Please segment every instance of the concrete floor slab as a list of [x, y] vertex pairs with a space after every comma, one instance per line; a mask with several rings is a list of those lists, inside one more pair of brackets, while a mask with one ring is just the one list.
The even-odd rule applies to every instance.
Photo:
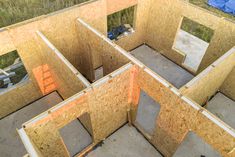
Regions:
[[99, 147], [98, 147], [87, 155], [89, 157], [146, 157], [163, 157], [159, 153], [134, 127], [130, 127], [126, 124], [125, 126], [121, 128], [105, 140], [103, 145]]
[[80, 122], [80, 121], [76, 119], [61, 129], [60, 128], [60, 133], [67, 148], [70, 154], [70, 156], [74, 156], [84, 149], [92, 143], [92, 139], [88, 132], [87, 131]]
[[208, 106], [207, 104], [206, 109], [208, 110], [230, 126], [235, 129], [235, 101], [227, 97], [223, 94], [222, 93], [218, 93], [208, 102]]
[[131, 52], [132, 55], [142, 62], [148, 67], [152, 70], [157, 73], [164, 78], [178, 89], [190, 81], [194, 76], [184, 69], [170, 60], [165, 57], [159, 53], [155, 51], [146, 45], [143, 45], [135, 49]]
[[137, 113], [136, 121], [141, 127], [143, 129], [149, 134], [151, 135], [153, 134], [156, 122], [156, 119], [160, 111], [160, 104], [159, 104], [155, 101], [143, 91], [141, 91], [139, 103]]
[[0, 120], [0, 150], [1, 154], [0, 156], [5, 157], [11, 157], [22, 156], [26, 154], [27, 152], [18, 134], [17, 133], [16, 128], [21, 128], [21, 125], [25, 122], [31, 119], [41, 113], [52, 107], [62, 101], [63, 101], [61, 97], [59, 96], [57, 92], [54, 92], [42, 98], [23, 108]]
[[194, 70], [195, 72], [198, 69], [204, 55], [209, 45], [210, 44], [193, 35], [180, 29], [177, 34], [176, 41], [174, 47], [175, 48], [180, 51], [186, 54], [186, 56], [185, 60], [183, 64], [187, 67]]
[[174, 157], [209, 157], [221, 157], [221, 155], [214, 149], [202, 139], [193, 132], [189, 132], [186, 136], [182, 143], [180, 145], [177, 150], [173, 156]]

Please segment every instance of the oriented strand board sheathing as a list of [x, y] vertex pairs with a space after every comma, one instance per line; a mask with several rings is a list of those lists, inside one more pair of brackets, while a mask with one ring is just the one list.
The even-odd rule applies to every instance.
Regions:
[[[102, 59], [103, 68], [104, 72], [104, 76], [110, 73], [124, 65], [129, 61], [126, 57], [122, 55], [119, 51], [114, 48], [114, 44], [111, 44], [104, 40], [106, 37], [99, 32], [95, 29], [90, 27], [91, 26], [86, 24], [80, 23], [82, 22], [78, 20], [78, 26], [79, 30], [82, 30], [79, 35], [79, 38], [84, 42], [80, 45], [83, 45], [83, 51], [86, 52], [86, 62], [90, 62], [89, 66], [90, 65], [94, 63], [94, 60], [92, 60], [94, 51], [98, 52]], [[91, 72], [91, 67], [87, 67], [87, 73], [91, 73], [88, 75], [93, 78], [94, 78], [94, 73], [93, 68]]]
[[127, 122], [127, 109], [129, 105], [128, 102], [128, 93], [130, 85], [130, 70], [128, 70], [115, 77], [106, 83], [98, 87], [95, 87], [93, 93], [89, 93], [89, 105], [91, 113], [91, 120], [94, 134], [96, 140], [102, 140], [120, 127], [125, 123]]
[[156, 127], [151, 142], [166, 156], [172, 156], [175, 151], [179, 145], [182, 141], [184, 137], [189, 130], [193, 131], [202, 138], [224, 156], [231, 157], [234, 153], [228, 154], [235, 146], [235, 138], [230, 134], [224, 130], [202, 114], [201, 112], [196, 110], [175, 94], [168, 87], [164, 86], [150, 75], [141, 69], [139, 69], [138, 78], [138, 83], [139, 87], [143, 90], [156, 101], [161, 105], [161, 109], [158, 117], [156, 123]]
[[19, 85], [17, 87], [5, 93], [1, 94], [0, 99], [0, 118], [2, 118], [15, 111], [23, 107], [33, 101], [41, 97], [42, 96], [39, 90], [34, 85], [31, 80], [27, 82]]
[[210, 66], [202, 72], [208, 71], [206, 74], [201, 77], [202, 76], [198, 75], [198, 80], [188, 87], [183, 87], [180, 89], [182, 93], [183, 94], [190, 98], [199, 104], [202, 105], [212, 96], [219, 90], [223, 83], [226, 79], [229, 74], [232, 70], [235, 65], [235, 51], [230, 55], [228, 56], [215, 66]]
[[235, 80], [234, 82], [235, 78], [235, 66], [228, 76], [223, 84], [220, 88], [220, 91], [230, 98], [234, 100], [235, 100]]
[[127, 109], [129, 105], [128, 100], [128, 94], [130, 87], [131, 75], [131, 69], [129, 68], [122, 73], [112, 78], [106, 77], [107, 81], [101, 84], [94, 84], [92, 88], [87, 89], [86, 92], [82, 92], [77, 94], [52, 108], [51, 112], [47, 112], [40, 114], [42, 115], [25, 124], [26, 126], [25, 130], [28, 135], [43, 156], [51, 156], [53, 153], [53, 156], [68, 156], [66, 148], [58, 131], [61, 128], [73, 120], [84, 114], [88, 113], [90, 117], [92, 127], [91, 125], [89, 128], [92, 128], [93, 138], [96, 144], [105, 138], [125, 123], [127, 122]]
[[107, 15], [109, 15], [113, 13], [117, 12], [126, 8], [128, 8], [132, 6], [137, 4], [138, 2], [139, 4], [138, 0], [127, 0], [123, 1], [117, 0], [106, 0], [107, 6]]
[[[10, 27], [0, 33], [0, 54], [3, 54], [13, 50], [16, 48], [23, 61], [28, 72], [31, 80], [26, 86], [22, 86], [7, 93], [0, 95], [3, 100], [1, 106], [2, 108], [0, 116], [1, 117], [14, 111], [42, 96], [42, 95], [32, 72], [33, 69], [43, 64], [43, 54], [46, 50], [41, 49], [38, 44], [38, 38], [36, 38], [36, 31], [38, 30], [42, 31], [73, 65], [80, 71], [87, 71], [86, 67], [91, 67], [96, 68], [102, 65], [102, 59], [98, 51], [92, 51], [92, 64], [86, 61], [83, 56], [90, 57], [88, 52], [83, 50], [80, 46], [84, 40], [79, 40], [79, 33], [82, 31], [77, 28], [76, 20], [78, 17], [82, 18], [92, 26], [104, 34], [107, 33], [107, 1], [102, 0], [87, 2], [84, 6], [83, 4], [46, 16], [18, 24]], [[121, 5], [108, 5], [108, 11], [113, 12], [117, 11], [120, 9], [124, 9], [137, 2], [132, 0], [132, 4], [126, 2]], [[12, 100], [8, 99], [8, 96], [14, 97], [11, 93], [17, 93]], [[17, 91], [25, 94], [18, 94]], [[17, 102], [12, 101], [17, 99]], [[89, 70], [90, 71], [94, 69]]]
[[1, 32], [0, 33], [0, 51], [1, 55], [9, 52], [13, 50], [17, 50], [19, 55], [20, 56], [27, 71], [30, 79], [26, 82], [22, 84], [17, 85], [16, 87], [11, 89], [7, 92], [1, 94], [0, 99], [3, 99], [0, 103], [0, 118], [1, 118], [23, 107], [29, 103], [41, 97], [43, 95], [42, 94], [38, 86], [33, 74], [32, 69], [38, 65], [40, 65], [42, 62], [40, 53], [38, 51], [38, 46], [34, 44], [35, 40], [34, 36], [31, 36], [23, 35], [26, 30], [29, 31], [33, 29], [28, 28], [30, 27], [34, 27], [36, 25], [33, 23], [28, 27], [22, 27], [14, 30], [8, 30]]
[[199, 72], [203, 70], [235, 45], [235, 25], [234, 23], [219, 17], [203, 9], [189, 3], [183, 0], [174, 0], [176, 1], [168, 0], [152, 0], [150, 9], [149, 13], [147, 29], [146, 36], [146, 43], [155, 49], [158, 50], [166, 56], [178, 64], [181, 65], [184, 60], [184, 56], [172, 49], [175, 37], [176, 37], [177, 31], [181, 21], [182, 17], [186, 17], [192, 20], [202, 24], [214, 30], [214, 35], [206, 52], [198, 71]]
[[[42, 40], [42, 38], [38, 37], [39, 38], [38, 43], [39, 44], [42, 51], [44, 51], [43, 55], [44, 59], [45, 60], [43, 60], [45, 64], [48, 64], [51, 69], [50, 71], [53, 78], [54, 79], [55, 79], [54, 83], [58, 92], [62, 95], [64, 99], [68, 98], [77, 93], [86, 87], [86, 85], [77, 77], [78, 71], [73, 67], [70, 67], [70, 64], [65, 64], [68, 63], [63, 60], [64, 59], [60, 52], [55, 49], [57, 48], [49, 47], [48, 44], [50, 44]], [[74, 71], [71, 70], [75, 69]]]
[[7, 31], [2, 31], [4, 32], [0, 32], [0, 55], [2, 55], [6, 53], [10, 52], [16, 49], [12, 41], [10, 36]]
[[[83, 40], [79, 40], [79, 34], [82, 30], [77, 29], [76, 20], [79, 17], [85, 20], [94, 27], [103, 32], [106, 28], [106, 5], [104, 0], [96, 1], [82, 5], [79, 7], [71, 9], [59, 14], [54, 15], [50, 17], [44, 19], [41, 23], [40, 29], [48, 38], [63, 54], [79, 71], [87, 71], [82, 69], [89, 65], [86, 63], [81, 64], [81, 62], [84, 62], [83, 57], [86, 53], [80, 46]], [[97, 57], [94, 60], [94, 70], [102, 65], [100, 57], [99, 57], [94, 50], [93, 54]], [[86, 40], [92, 40], [91, 38]]]

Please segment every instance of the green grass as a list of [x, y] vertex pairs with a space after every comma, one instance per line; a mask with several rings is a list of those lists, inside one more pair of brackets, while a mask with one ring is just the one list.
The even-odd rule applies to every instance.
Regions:
[[120, 11], [116, 13], [112, 14], [108, 16], [108, 32], [110, 31], [114, 28], [124, 24], [130, 24], [133, 28], [134, 22], [134, 16], [135, 6], [128, 8]]
[[212, 37], [214, 33], [215, 32], [211, 29], [205, 26], [200, 24], [185, 17], [184, 17], [182, 22], [181, 29], [201, 39], [209, 43], [210, 42]]
[[220, 11], [220, 10], [210, 6], [207, 4], [207, 0], [189, 0], [189, 2], [203, 8], [215, 13], [221, 16], [228, 18], [232, 20], [235, 20], [235, 16], [234, 16], [230, 14], [224, 13], [226, 12]]
[[13, 64], [15, 60], [15, 59], [19, 58], [19, 56], [17, 52], [18, 51], [13, 51], [11, 52], [10, 52], [1, 56], [0, 57], [0, 68], [3, 69]]
[[90, 0], [0, 0], [0, 28], [3, 27], [13, 24], [29, 19], [45, 14], [46, 14], [65, 8]]

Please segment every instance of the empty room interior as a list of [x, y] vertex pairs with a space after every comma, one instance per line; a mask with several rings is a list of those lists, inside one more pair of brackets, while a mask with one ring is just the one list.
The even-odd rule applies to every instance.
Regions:
[[185, 0], [166, 1], [158, 0], [91, 0], [86, 2], [61, 10], [12, 25], [0, 29], [0, 152], [3, 157], [19, 156], [30, 157], [72, 156], [77, 157], [130, 157], [187, 157], [191, 156], [206, 157], [235, 157], [235, 25], [234, 21], [192, 4]]

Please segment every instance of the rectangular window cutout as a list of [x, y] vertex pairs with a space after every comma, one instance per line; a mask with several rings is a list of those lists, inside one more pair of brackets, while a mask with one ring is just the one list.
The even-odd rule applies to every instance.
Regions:
[[29, 78], [27, 72], [21, 59], [16, 50], [0, 56], [0, 93], [4, 92], [9, 89], [20, 83], [22, 83], [28, 80]]
[[108, 24], [108, 38], [110, 38], [112, 40], [117, 40], [124, 36], [126, 36], [133, 33], [134, 31], [133, 27], [134, 29], [135, 14], [135, 10], [136, 6], [131, 6], [133, 7], [128, 8], [112, 14], [108, 16], [108, 20], [107, 18]]
[[154, 130], [156, 126], [156, 120], [159, 114], [160, 110], [160, 104], [152, 99], [146, 92], [142, 91], [141, 90], [140, 97], [137, 112], [136, 121], [135, 121], [141, 128], [142, 129], [151, 136], [154, 132]]
[[[91, 126], [88, 125], [92, 124], [90, 122], [90, 115], [86, 113], [77, 119], [74, 120], [59, 130], [61, 136], [65, 144], [70, 155], [71, 156], [75, 156], [90, 145], [91, 145], [93, 141], [92, 137], [90, 133]], [[84, 118], [87, 118], [86, 121]], [[81, 121], [80, 119], [82, 117]], [[82, 122], [83, 120], [83, 124]]]
[[180, 51], [180, 52], [185, 54], [186, 55], [185, 59], [183, 63], [183, 66], [196, 73], [198, 69], [205, 53], [213, 36], [214, 32], [211, 28], [205, 26], [189, 19], [190, 18], [183, 17], [182, 20], [180, 27], [176, 35], [175, 41], [172, 49], [176, 49], [176, 51]]

